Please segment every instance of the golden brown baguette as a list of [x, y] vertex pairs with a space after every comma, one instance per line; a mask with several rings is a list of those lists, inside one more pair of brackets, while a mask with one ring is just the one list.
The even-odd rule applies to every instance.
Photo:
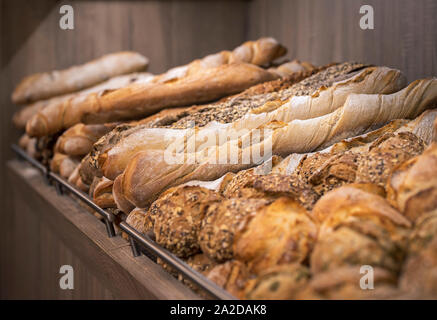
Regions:
[[101, 171], [98, 167], [99, 155], [109, 149], [125, 136], [137, 130], [143, 126], [165, 125], [174, 121], [187, 113], [187, 108], [172, 108], [170, 109], [165, 109], [153, 115], [139, 121], [135, 121], [119, 125], [110, 132], [100, 138], [94, 145], [91, 151], [82, 161], [80, 167], [80, 174], [84, 183], [91, 184], [95, 176], [96, 177], [102, 177]]
[[17, 128], [21, 129], [25, 128], [27, 121], [40, 111], [50, 105], [61, 105], [69, 99], [81, 95], [86, 95], [95, 92], [102, 92], [106, 90], [111, 90], [118, 89], [132, 83], [140, 82], [145, 83], [152, 80], [154, 77], [151, 73], [142, 72], [140, 73], [134, 73], [113, 77], [106, 81], [94, 86], [76, 92], [50, 98], [45, 100], [41, 100], [25, 106], [14, 114], [13, 119], [14, 124]]
[[[183, 150], [185, 145], [191, 145], [195, 147], [195, 151], [200, 152], [205, 145], [205, 137], [217, 135], [219, 143], [227, 139], [220, 139], [228, 134], [234, 138], [237, 131], [245, 132], [273, 121], [279, 121], [288, 122], [295, 119], [307, 119], [317, 117], [331, 112], [343, 105], [349, 93], [392, 93], [402, 88], [406, 79], [400, 71], [383, 67], [375, 68], [367, 68], [355, 74], [349, 75], [349, 79], [344, 79], [345, 75], [340, 73], [337, 69], [343, 66], [333, 66], [285, 89], [278, 92], [276, 98], [252, 110], [247, 110], [245, 116], [230, 123], [216, 123], [212, 122], [201, 128], [194, 130], [190, 128], [178, 130], [171, 128], [164, 129], [146, 128], [139, 130], [125, 138], [121, 139], [119, 143], [102, 155], [100, 161], [103, 174], [110, 179], [115, 179], [126, 166], [128, 161], [138, 152], [153, 149], [165, 149], [174, 142], [180, 136], [185, 137], [189, 140], [186, 144], [182, 143], [177, 144], [177, 152]], [[246, 104], [252, 103], [256, 105], [259, 95], [253, 95], [253, 103], [250, 98], [243, 99], [244, 96], [236, 97], [235, 107], [229, 110], [230, 114], [239, 112], [240, 107], [244, 110]], [[333, 82], [329, 77], [337, 73], [341, 80]], [[227, 103], [216, 103], [216, 109]], [[288, 102], [284, 103], [280, 99], [290, 98]], [[272, 105], [283, 104], [279, 108]], [[276, 93], [266, 93], [274, 96]], [[329, 89], [324, 86], [330, 84]], [[305, 94], [298, 94], [305, 90]], [[240, 105], [238, 101], [245, 101]], [[199, 112], [200, 116], [205, 112]]]
[[101, 208], [115, 208], [117, 207], [112, 194], [113, 181], [110, 180], [105, 178], [102, 178], [94, 187], [93, 193], [92, 197], [95, 204], [99, 206]]
[[[146, 123], [142, 129], [140, 126], [121, 132], [117, 129], [107, 134], [108, 137], [103, 139], [93, 151], [91, 155], [85, 159], [82, 163], [80, 171], [83, 179], [87, 181], [91, 181], [93, 176], [103, 176], [104, 165], [116, 172], [121, 173], [126, 165], [122, 159], [118, 159], [117, 153], [124, 159], [130, 159], [132, 154], [144, 146], [150, 147], [150, 145], [142, 139], [123, 142], [127, 149], [116, 149], [121, 152], [112, 152], [112, 157], [107, 153], [120, 142], [130, 135], [134, 135], [144, 129], [151, 128], [167, 127], [176, 129], [189, 127], [193, 122], [198, 126], [205, 126], [211, 121], [215, 120], [220, 122], [233, 120], [244, 115], [247, 111], [249, 106], [261, 103], [258, 99], [267, 100], [275, 100], [281, 95], [277, 92], [288, 88], [294, 84], [320, 70], [324, 70], [327, 67], [321, 67], [316, 69], [303, 72], [298, 72], [284, 78], [267, 82], [253, 86], [239, 94], [227, 97], [215, 103], [191, 106], [181, 112], [176, 112], [172, 113], [172, 109], [167, 109], [156, 114], [160, 119], [156, 121]], [[154, 143], [162, 141], [164, 135], [159, 133], [154, 135], [152, 139]], [[176, 135], [180, 135], [181, 130], [172, 130]], [[146, 137], [152, 133], [148, 132], [142, 137]], [[105, 165], [107, 157], [112, 158]], [[162, 130], [153, 130], [153, 132], [162, 132]], [[117, 174], [110, 175], [115, 179]], [[91, 161], [97, 164], [92, 166]]]
[[27, 103], [81, 90], [97, 84], [115, 76], [143, 70], [148, 66], [148, 59], [136, 52], [119, 52], [106, 55], [82, 65], [73, 66], [67, 69], [35, 74], [27, 77], [22, 80], [15, 89], [12, 95], [12, 102], [19, 104]]
[[26, 132], [31, 136], [43, 136], [50, 135], [79, 123], [103, 123], [135, 119], [147, 116], [165, 108], [181, 106], [210, 101], [231, 94], [239, 92], [255, 84], [275, 79], [277, 76], [254, 65], [242, 63], [234, 63], [213, 68], [204, 69], [180, 79], [165, 83], [155, 83], [133, 84], [114, 91], [88, 94], [85, 99], [77, 99], [73, 98], [62, 104], [48, 106], [31, 118], [26, 125]]
[[[287, 49], [279, 43], [273, 38], [267, 37], [269, 38], [263, 38], [253, 41], [248, 41], [231, 51], [226, 50], [213, 54], [207, 56], [201, 59], [197, 59], [186, 65], [175, 67], [156, 77], [152, 82], [159, 83], [171, 82], [194, 74], [204, 69], [217, 67], [228, 64], [237, 63], [247, 63], [260, 66], [267, 65], [276, 59], [286, 54]], [[303, 67], [306, 69], [312, 67], [306, 63]], [[285, 68], [288, 73], [290, 68]]]
[[74, 186], [75, 186], [80, 190], [86, 193], [89, 191], [89, 185], [84, 183], [83, 182], [79, 174], [78, 165], [73, 171], [69, 177], [68, 180], [68, 182]]
[[66, 155], [75, 156], [83, 156], [90, 152], [94, 143], [101, 137], [115, 127], [118, 123], [101, 124], [91, 125], [87, 125], [80, 123], [70, 128], [63, 133], [58, 139], [55, 146], [55, 151]]
[[[254, 155], [260, 150], [268, 150], [271, 146], [273, 154], [286, 156], [294, 152], [307, 152], [324, 148], [345, 138], [358, 135], [374, 128], [380, 127], [393, 119], [414, 118], [425, 110], [434, 107], [437, 102], [437, 79], [426, 79], [413, 82], [406, 88], [396, 93], [387, 95], [375, 94], [350, 94], [342, 107], [329, 114], [316, 118], [305, 120], [294, 120], [288, 123], [276, 123], [270, 134], [266, 135], [260, 143], [250, 145], [250, 136], [242, 137], [242, 144], [237, 144], [231, 141], [219, 147], [213, 146], [198, 154], [189, 155], [181, 153], [184, 157], [190, 156], [195, 162], [184, 161], [182, 157], [170, 159], [177, 160], [170, 164], [165, 153], [161, 150], [155, 149], [143, 151], [135, 156], [126, 168], [123, 174], [122, 192], [131, 203], [139, 207], [144, 207], [166, 188], [193, 180], [214, 180], [228, 172], [234, 172], [257, 165], [253, 162], [245, 163], [241, 161], [244, 155]], [[238, 163], [231, 163], [220, 156], [228, 156], [228, 148], [233, 148], [237, 155]], [[221, 159], [222, 163], [217, 163], [217, 159]], [[267, 154], [265, 160], [272, 156]]]
[[[62, 106], [53, 107], [32, 118], [33, 124], [27, 124], [26, 131], [32, 136], [49, 135], [80, 122], [89, 123], [99, 123], [133, 119], [146, 116], [166, 107], [173, 107], [214, 100], [223, 96], [239, 92], [254, 84], [277, 78], [279, 75], [263, 70], [254, 68], [253, 65], [262, 65], [272, 61], [286, 53], [286, 49], [273, 38], [262, 38], [256, 41], [249, 41], [232, 51], [224, 51], [194, 61], [187, 65], [174, 68], [161, 75], [154, 77], [153, 84], [133, 85], [110, 93], [90, 94], [85, 101], [72, 100]], [[251, 64], [253, 68], [248, 67], [245, 63]]]

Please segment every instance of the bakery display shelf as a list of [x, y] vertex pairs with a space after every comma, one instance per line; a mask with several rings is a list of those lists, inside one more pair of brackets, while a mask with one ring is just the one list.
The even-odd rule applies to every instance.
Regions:
[[[193, 269], [183, 261], [167, 250], [158, 245], [152, 238], [151, 235], [146, 235], [141, 233], [126, 223], [122, 221], [119, 226], [129, 237], [133, 256], [136, 257], [142, 254], [159, 258], [165, 263], [175, 270], [201, 290], [213, 299], [228, 300], [237, 299], [226, 291]], [[42, 174], [46, 183], [54, 186], [58, 194], [63, 195], [67, 192], [71, 193], [101, 216], [105, 224], [108, 237], [112, 237], [116, 236], [114, 225], [115, 218], [113, 214], [106, 211], [97, 205], [83, 192], [78, 190], [58, 175], [52, 172], [45, 166], [30, 156], [21, 148], [15, 143], [10, 146], [20, 159], [24, 160], [40, 171]]]

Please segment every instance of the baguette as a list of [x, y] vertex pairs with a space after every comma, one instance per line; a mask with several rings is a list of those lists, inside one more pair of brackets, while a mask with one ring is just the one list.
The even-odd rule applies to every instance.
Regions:
[[[235, 133], [251, 130], [275, 120], [279, 121], [288, 122], [294, 119], [309, 119], [332, 112], [344, 103], [349, 93], [372, 93], [376, 92], [389, 93], [395, 92], [404, 86], [405, 78], [398, 70], [383, 68], [367, 68], [350, 77], [334, 83], [329, 78], [330, 88], [325, 88], [326, 81], [321, 81], [317, 84], [313, 84], [321, 75], [315, 75], [303, 81], [316, 88], [316, 90], [304, 91], [305, 95], [292, 96], [288, 101], [278, 108], [272, 107], [282, 103], [278, 101], [268, 101], [265, 105], [253, 109], [241, 118], [233, 122], [222, 124], [223, 123], [212, 122], [197, 130], [189, 129], [176, 130], [159, 128], [150, 128], [140, 129], [128, 136], [121, 139], [118, 144], [100, 156], [102, 174], [111, 179], [115, 179], [123, 170], [126, 166], [128, 161], [137, 153], [145, 150], [156, 149], [163, 150], [178, 140], [183, 142], [182, 139], [187, 139], [186, 143], [177, 143], [177, 152], [183, 152], [186, 146], [192, 146], [198, 153], [206, 146], [205, 139], [213, 136], [217, 136], [214, 142], [226, 141], [219, 137], [235, 136]], [[281, 91], [282, 98], [301, 92], [304, 85], [299, 83], [282, 91], [290, 91], [286, 94]], [[329, 74], [334, 67], [321, 72]], [[202, 117], [205, 113], [201, 110], [198, 114]], [[235, 103], [236, 110], [241, 105]], [[252, 98], [257, 101], [259, 97]], [[221, 103], [216, 105], [221, 108]]]
[[[258, 144], [249, 144], [249, 135], [241, 139], [240, 144], [231, 141], [219, 147], [215, 146], [207, 148], [206, 152], [194, 154], [190, 159], [196, 159], [194, 163], [185, 162], [169, 164], [164, 157], [164, 152], [160, 150], [148, 150], [138, 153], [129, 163], [122, 175], [122, 182], [121, 191], [132, 204], [138, 207], [144, 207], [156, 198], [159, 193], [166, 188], [192, 180], [214, 180], [228, 172], [235, 172], [256, 165], [252, 160], [243, 164], [243, 154], [253, 155], [258, 150], [265, 150], [271, 145], [273, 154], [286, 156], [294, 152], [308, 152], [322, 149], [345, 138], [358, 135], [370, 130], [380, 127], [391, 120], [404, 118], [409, 119], [414, 118], [425, 110], [435, 106], [437, 102], [437, 79], [426, 79], [415, 81], [401, 91], [389, 95], [373, 94], [350, 94], [342, 107], [329, 114], [316, 118], [304, 120], [294, 120], [288, 123], [275, 123], [272, 132], [266, 135]], [[236, 148], [238, 163], [231, 163], [219, 157], [228, 154], [228, 148]], [[272, 155], [264, 154], [263, 158], [267, 159]]]
[[121, 75], [143, 70], [148, 66], [148, 59], [138, 53], [132, 52], [120, 52], [106, 55], [82, 65], [74, 66], [63, 70], [34, 74], [23, 79], [17, 86], [12, 94], [12, 101], [17, 104], [22, 104], [44, 99], [81, 90], [97, 84], [115, 76]]
[[[166, 117], [161, 120], [147, 123], [143, 128], [138, 126], [127, 130], [120, 131], [119, 128], [113, 132], [108, 133], [107, 137], [102, 139], [90, 155], [86, 157], [82, 163], [80, 171], [83, 179], [87, 181], [92, 181], [93, 176], [102, 176], [102, 169], [99, 163], [103, 164], [108, 156], [106, 152], [123, 140], [127, 136], [138, 133], [145, 128], [157, 128], [166, 127], [178, 129], [187, 127], [191, 122], [195, 122], [198, 126], [204, 126], [213, 119], [219, 121], [231, 121], [240, 117], [252, 106], [260, 102], [278, 98], [275, 92], [279, 90], [283, 90], [317, 71], [314, 69], [287, 76], [287, 78], [268, 82], [254, 86], [237, 95], [225, 98], [216, 103], [206, 105], [194, 106], [188, 108], [182, 112], [176, 112], [170, 117]], [[141, 139], [140, 141], [125, 143], [128, 148], [121, 151], [126, 154], [121, 156], [128, 159], [132, 153], [144, 146]], [[114, 169], [122, 172], [123, 168], [115, 169], [123, 165], [122, 160], [117, 163], [113, 161]], [[155, 134], [153, 139], [157, 141], [163, 141], [163, 136]], [[146, 134], [140, 136], [144, 137], [162, 130], [154, 130], [150, 133], [148, 129]], [[179, 135], [182, 130], [174, 130], [175, 135]], [[325, 69], [323, 67], [316, 70]], [[113, 174], [113, 179], [117, 176]], [[171, 112], [170, 109], [166, 112]]]
[[70, 128], [63, 133], [58, 139], [55, 146], [55, 151], [66, 155], [75, 156], [83, 156], [90, 152], [95, 142], [102, 136], [113, 129], [118, 123], [101, 124], [93, 125], [85, 125], [81, 123]]
[[205, 69], [181, 79], [166, 83], [148, 83], [142, 84], [136, 83], [114, 91], [88, 94], [86, 98], [70, 99], [61, 105], [50, 105], [32, 117], [26, 125], [26, 132], [31, 136], [43, 136], [50, 135], [79, 123], [101, 123], [135, 119], [147, 116], [165, 108], [187, 105], [200, 102], [206, 102], [231, 94], [239, 92], [255, 84], [274, 79], [278, 76], [256, 66], [243, 63], [236, 63], [213, 68]]
[[132, 83], [140, 82], [145, 83], [152, 80], [154, 76], [152, 74], [143, 72], [145, 73], [133, 73], [126, 75], [117, 76], [99, 84], [89, 88], [87, 88], [77, 92], [54, 97], [49, 99], [38, 101], [25, 106], [14, 114], [13, 119], [14, 125], [19, 129], [24, 129], [28, 120], [49, 105], [61, 105], [71, 98], [81, 95], [86, 95], [95, 92], [102, 92], [106, 90], [113, 90], [118, 89]]
[[135, 52], [120, 52], [106, 55], [82, 65], [74, 66], [67, 69], [34, 74], [23, 79], [17, 86], [12, 94], [12, 102], [19, 104], [28, 103], [84, 89], [104, 81], [112, 77], [145, 69], [149, 62], [147, 58]]
[[88, 184], [92, 183], [94, 177], [102, 177], [97, 163], [99, 155], [109, 149], [125, 136], [137, 130], [143, 126], [166, 125], [166, 124], [174, 121], [187, 113], [187, 108], [173, 108], [171, 109], [165, 109], [153, 115], [139, 121], [136, 121], [119, 125], [110, 132], [100, 138], [93, 146], [91, 151], [83, 159], [80, 166], [80, 174], [84, 182]]
[[[432, 131], [430, 124], [435, 118], [437, 121], [437, 109], [432, 109], [424, 112], [419, 116], [413, 120], [409, 121], [404, 119], [400, 119], [394, 120], [379, 129], [371, 131], [365, 134], [346, 139], [322, 150], [316, 153], [293, 153], [288, 156], [276, 166], [272, 169], [272, 173], [284, 175], [291, 175], [301, 166], [303, 162], [309, 158], [317, 158], [326, 155], [325, 159], [345, 151], [356, 149], [357, 150], [367, 152], [369, 144], [387, 133], [395, 133], [408, 132], [412, 133], [422, 140], [428, 146], [431, 142]], [[322, 165], [318, 163], [315, 167], [318, 167]]]
[[91, 94], [83, 101], [72, 100], [61, 106], [53, 107], [32, 118], [33, 124], [28, 125], [26, 129], [30, 135], [38, 136], [52, 134], [79, 122], [98, 123], [133, 119], [146, 116], [166, 107], [171, 107], [209, 101], [244, 90], [251, 85], [279, 77], [276, 73], [258, 70], [243, 65], [247, 63], [257, 65], [263, 65], [285, 54], [287, 50], [272, 38], [262, 38], [256, 41], [249, 41], [232, 51], [224, 51], [194, 61], [187, 65], [174, 68], [161, 75], [155, 76], [149, 85], [144, 84], [135, 86], [134, 85], [109, 93]]

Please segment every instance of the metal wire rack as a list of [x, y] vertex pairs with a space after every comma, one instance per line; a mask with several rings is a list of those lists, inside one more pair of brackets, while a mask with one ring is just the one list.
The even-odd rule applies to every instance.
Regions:
[[[151, 236], [141, 233], [125, 222], [121, 222], [119, 226], [129, 237], [132, 250], [132, 254], [136, 257], [143, 253], [147, 256], [151, 255], [159, 258], [168, 265], [178, 271], [184, 278], [188, 280], [213, 299], [228, 300], [235, 300], [236, 298], [226, 291], [193, 269], [183, 261], [167, 250], [162, 247], [152, 240]], [[19, 158], [26, 161], [39, 170], [42, 174], [45, 181], [56, 188], [58, 194], [63, 195], [67, 192], [72, 194], [100, 215], [102, 216], [107, 231], [108, 237], [112, 237], [116, 236], [114, 226], [115, 216], [111, 213], [106, 211], [98, 206], [90, 199], [88, 195], [74, 187], [58, 175], [52, 172], [42, 164], [30, 156], [21, 148], [17, 144], [12, 144], [10, 148], [17, 154]]]

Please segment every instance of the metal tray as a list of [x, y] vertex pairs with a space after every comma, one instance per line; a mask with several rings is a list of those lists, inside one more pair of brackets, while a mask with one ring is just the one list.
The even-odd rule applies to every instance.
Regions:
[[[235, 300], [236, 298], [198, 272], [193, 269], [183, 261], [167, 250], [156, 243], [149, 235], [145, 235], [129, 225], [125, 222], [121, 222], [119, 226], [129, 237], [132, 249], [132, 253], [135, 257], [144, 254], [148, 256], [158, 257], [192, 283], [210, 297], [214, 299], [227, 300]], [[52, 172], [42, 164], [30, 156], [21, 148], [17, 144], [12, 144], [11, 147], [18, 157], [26, 161], [39, 170], [42, 174], [46, 183], [54, 186], [59, 194], [63, 195], [67, 192], [72, 194], [100, 215], [102, 216], [109, 237], [116, 236], [114, 225], [115, 218], [113, 214], [104, 210], [98, 206], [91, 200], [87, 194], [77, 189], [57, 174]]]

